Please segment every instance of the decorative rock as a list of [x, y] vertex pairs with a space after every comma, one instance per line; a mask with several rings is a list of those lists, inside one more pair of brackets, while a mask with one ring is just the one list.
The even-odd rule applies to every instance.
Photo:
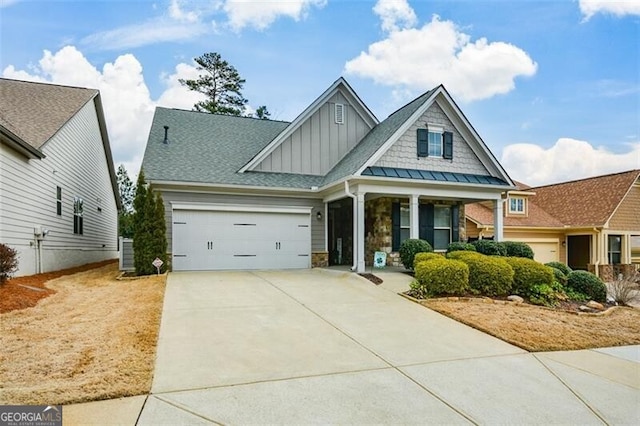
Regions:
[[585, 311], [589, 311], [592, 310], [588, 307], [584, 305], [581, 305], [579, 308], [579, 310], [585, 312]]
[[604, 310], [604, 306], [602, 304], [592, 300], [585, 305], [588, 307], [594, 309], [600, 310]]
[[511, 295], [507, 297], [507, 300], [516, 304], [518, 304], [523, 303], [524, 299], [522, 297], [515, 295]]

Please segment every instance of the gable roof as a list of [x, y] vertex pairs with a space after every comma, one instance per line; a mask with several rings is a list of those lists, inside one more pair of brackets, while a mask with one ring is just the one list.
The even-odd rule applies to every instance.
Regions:
[[239, 170], [240, 173], [251, 170], [263, 160], [290, 136], [305, 122], [315, 113], [333, 96], [338, 92], [342, 93], [353, 102], [355, 109], [359, 114], [371, 127], [375, 127], [379, 122], [375, 116], [359, 97], [343, 77], [340, 77], [295, 119], [258, 152], [245, 164]]
[[[504, 226], [526, 227], [601, 227], [606, 225], [634, 183], [640, 179], [640, 169], [600, 176], [543, 186], [523, 189], [523, 193], [530, 192], [527, 217], [520, 217], [508, 216], [504, 218]], [[493, 225], [493, 211], [480, 203], [466, 205], [465, 213], [469, 219], [480, 225]]]
[[56, 134], [68, 120], [72, 118], [82, 107], [99, 93], [97, 90], [0, 78], [0, 130], [15, 143], [20, 144], [22, 149], [41, 158], [45, 156], [41, 151], [42, 146]]
[[[320, 184], [322, 177], [287, 173], [253, 172], [238, 173], [239, 169], [289, 125], [288, 122], [206, 113], [157, 107], [155, 113], [142, 165], [147, 181], [162, 181], [223, 184], [289, 188], [309, 188]], [[168, 126], [168, 143], [164, 144], [164, 126]]]

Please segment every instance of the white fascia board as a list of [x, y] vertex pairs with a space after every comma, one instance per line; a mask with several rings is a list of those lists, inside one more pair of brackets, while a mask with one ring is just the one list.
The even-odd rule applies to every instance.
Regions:
[[442, 187], [423, 187], [389, 186], [383, 186], [367, 184], [359, 184], [354, 186], [353, 192], [376, 193], [404, 196], [418, 195], [423, 197], [447, 199], [485, 200], [493, 200], [497, 201], [501, 199], [500, 193], [489, 190], [485, 188], [478, 188], [466, 187], [462, 188]]
[[152, 186], [166, 191], [185, 192], [195, 191], [196, 192], [215, 192], [241, 194], [246, 194], [270, 196], [285, 194], [300, 195], [313, 198], [314, 194], [318, 192], [318, 188], [301, 188], [279, 187], [252, 186], [248, 185], [217, 184], [196, 182], [187, 182], [165, 181], [151, 180], [147, 182]]
[[309, 118], [335, 93], [342, 87], [357, 103], [360, 107], [368, 116], [363, 118], [367, 122], [373, 122], [373, 126], [377, 125], [379, 122], [367, 106], [363, 103], [343, 77], [340, 77], [327, 89], [293, 121], [264, 148], [238, 171], [240, 174], [253, 169], [272, 152], [303, 123]]
[[198, 203], [170, 202], [172, 210], [189, 210], [208, 211], [231, 212], [244, 212], [267, 213], [280, 213], [301, 214], [310, 215], [313, 207], [276, 206], [258, 205], [228, 204], [206, 203]]
[[353, 175], [359, 176], [366, 168], [375, 164], [386, 152], [410, 127], [432, 104], [436, 96], [441, 90], [442, 86], [440, 86], [434, 92], [399, 128]]

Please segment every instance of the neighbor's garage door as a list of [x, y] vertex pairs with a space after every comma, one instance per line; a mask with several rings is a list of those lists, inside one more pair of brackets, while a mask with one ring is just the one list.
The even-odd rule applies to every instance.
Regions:
[[173, 271], [202, 270], [271, 269], [309, 268], [311, 247], [310, 212], [213, 211], [191, 210], [173, 210], [172, 237]]

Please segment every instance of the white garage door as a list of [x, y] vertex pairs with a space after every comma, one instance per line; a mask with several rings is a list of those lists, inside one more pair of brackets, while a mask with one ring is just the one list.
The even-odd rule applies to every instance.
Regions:
[[301, 212], [279, 211], [229, 211], [173, 210], [172, 238], [173, 270], [178, 271], [198, 270], [275, 269], [309, 268], [311, 247], [310, 214], [309, 209]]
[[553, 261], [559, 261], [558, 242], [526, 242], [532, 249], [534, 253], [534, 259], [541, 263], [545, 263]]

